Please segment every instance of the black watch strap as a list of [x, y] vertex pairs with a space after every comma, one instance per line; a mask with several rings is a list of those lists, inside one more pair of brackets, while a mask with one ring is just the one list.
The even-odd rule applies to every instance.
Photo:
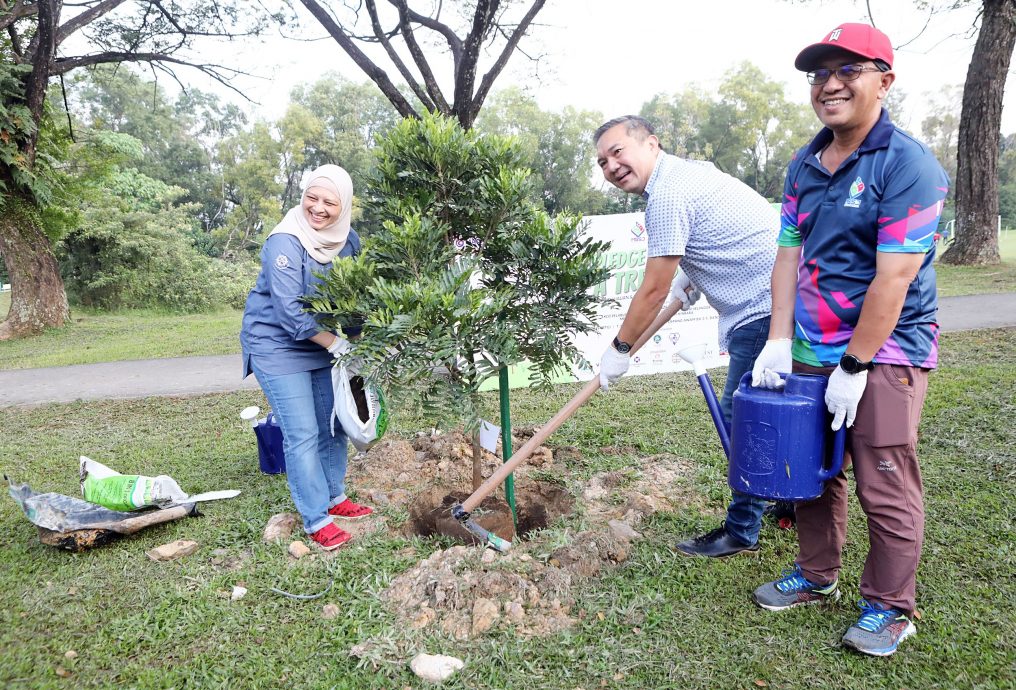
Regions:
[[613, 347], [621, 354], [628, 354], [631, 350], [631, 344], [620, 340], [615, 336], [612, 343]]
[[848, 374], [857, 374], [863, 371], [871, 371], [874, 367], [874, 363], [871, 361], [864, 362], [852, 354], [844, 354], [839, 363], [841, 368]]

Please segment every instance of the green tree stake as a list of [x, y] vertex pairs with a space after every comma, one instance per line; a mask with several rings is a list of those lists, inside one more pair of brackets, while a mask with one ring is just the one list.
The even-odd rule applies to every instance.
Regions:
[[[499, 372], [499, 379], [500, 419], [502, 439], [502, 450], [503, 462], [507, 463], [513, 454], [511, 429], [510, 410], [508, 369], [507, 365], [502, 365]], [[506, 499], [512, 511], [514, 523], [517, 529], [518, 523], [514, 487], [514, 479], [513, 474], [509, 474], [505, 481], [505, 493]]]

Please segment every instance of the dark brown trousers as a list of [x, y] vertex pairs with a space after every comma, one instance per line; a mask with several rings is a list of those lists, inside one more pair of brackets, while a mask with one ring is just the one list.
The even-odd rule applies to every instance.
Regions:
[[[867, 517], [869, 550], [860, 582], [860, 592], [867, 600], [896, 608], [910, 615], [915, 610], [916, 574], [923, 542], [924, 517], [922, 481], [916, 452], [917, 432], [927, 389], [928, 370], [898, 365], [877, 365], [869, 372], [865, 391], [859, 403], [855, 423], [849, 431], [844, 469], [852, 465], [856, 485], [855, 492]], [[799, 551], [797, 562], [805, 577], [818, 584], [829, 584], [838, 578], [847, 525], [847, 478], [842, 471], [827, 483], [823, 494], [817, 499], [797, 504], [796, 510]], [[794, 371], [829, 375], [834, 368], [818, 368], [794, 362]]]

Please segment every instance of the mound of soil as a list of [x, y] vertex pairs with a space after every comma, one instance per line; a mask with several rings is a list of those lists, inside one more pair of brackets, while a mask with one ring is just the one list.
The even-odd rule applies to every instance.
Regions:
[[[514, 473], [519, 535], [515, 535], [511, 513], [500, 490], [486, 499], [472, 515], [483, 527], [514, 543], [507, 555], [474, 546], [456, 546], [436, 552], [396, 578], [382, 596], [407, 629], [435, 629], [461, 641], [498, 628], [510, 628], [523, 635], [546, 636], [574, 624], [574, 587], [585, 578], [596, 577], [628, 559], [631, 540], [641, 537], [635, 529], [644, 518], [660, 510], [671, 510], [690, 505], [705, 506], [705, 500], [694, 488], [694, 468], [688, 460], [665, 454], [644, 459], [637, 468], [600, 473], [585, 481], [571, 475], [567, 468], [583, 458], [576, 448], [541, 448]], [[359, 497], [378, 507], [391, 506], [404, 508], [410, 517], [404, 524], [386, 526], [392, 532], [417, 535], [450, 534], [472, 544], [474, 540], [450, 517], [450, 506], [467, 498], [471, 479], [471, 445], [461, 433], [420, 434], [414, 440], [388, 439], [349, 461], [349, 483]], [[586, 531], [564, 534], [565, 545], [553, 547], [546, 542], [562, 543], [561, 531], [540, 532], [576, 510], [582, 513]], [[499, 456], [484, 452], [482, 474], [486, 478], [502, 464]], [[560, 477], [561, 483], [542, 481], [532, 477], [534, 468]], [[512, 438], [518, 448], [535, 430], [525, 428]]]

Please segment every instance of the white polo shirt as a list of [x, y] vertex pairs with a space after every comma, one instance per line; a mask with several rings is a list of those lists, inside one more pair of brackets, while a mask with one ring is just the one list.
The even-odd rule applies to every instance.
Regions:
[[718, 170], [711, 162], [682, 159], [661, 151], [644, 193], [648, 201], [645, 214], [649, 257], [682, 256], [681, 267], [719, 313], [719, 345], [726, 350], [730, 332], [738, 327], [768, 315], [771, 311], [770, 278], [777, 251], [777, 238], [780, 228], [779, 213], [768, 201], [742, 182]]

